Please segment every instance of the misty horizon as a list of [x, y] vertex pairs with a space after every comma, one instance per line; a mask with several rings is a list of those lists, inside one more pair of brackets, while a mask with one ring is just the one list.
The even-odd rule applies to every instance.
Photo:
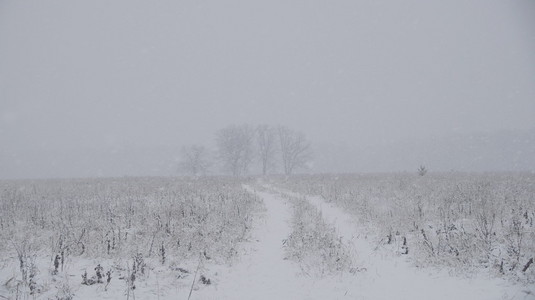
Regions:
[[[178, 176], [177, 167], [182, 146], [201, 144], [215, 152], [215, 132], [231, 124], [280, 124], [304, 133], [311, 144], [314, 155], [310, 168], [300, 172], [415, 172], [419, 165], [426, 165], [430, 171], [506, 171], [535, 172], [535, 3], [530, 1], [406, 2], [341, 1], [336, 3], [271, 1], [267, 3], [168, 1], [149, 4], [141, 1], [81, 2], [59, 0], [45, 3], [37, 1], [2, 1], [0, 9], [0, 178], [110, 177], [115, 176]], [[211, 174], [221, 174], [222, 170], [214, 167]], [[258, 165], [250, 173], [258, 174]]]

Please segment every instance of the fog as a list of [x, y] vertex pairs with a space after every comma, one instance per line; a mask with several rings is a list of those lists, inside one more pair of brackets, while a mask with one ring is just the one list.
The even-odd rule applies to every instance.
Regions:
[[307, 172], [366, 172], [413, 171], [422, 163], [431, 171], [535, 171], [535, 2], [528, 0], [511, 1], [491, 0], [465, 1], [244, 1], [7, 1], [0, 2], [0, 178], [175, 175], [181, 146], [198, 143], [214, 148], [214, 132], [230, 124], [280, 124], [304, 132], [313, 145], [314, 160]]

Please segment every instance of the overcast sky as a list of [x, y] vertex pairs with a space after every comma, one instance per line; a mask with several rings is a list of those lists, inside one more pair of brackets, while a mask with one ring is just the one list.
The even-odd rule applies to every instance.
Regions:
[[[134, 1], [130, 0], [116, 1], [14, 1], [0, 0], [0, 115], [1, 163], [10, 164], [11, 159], [26, 160], [23, 153], [72, 149], [109, 149], [120, 146], [139, 147], [177, 146], [194, 143], [212, 143], [215, 130], [233, 123], [259, 123], [282, 124], [305, 132], [312, 141], [319, 143], [373, 145], [381, 142], [509, 130], [532, 130], [535, 126], [535, 0], [424, 1], [276, 1]], [[18, 173], [15, 166], [9, 166], [19, 176], [33, 177], [30, 168]]]

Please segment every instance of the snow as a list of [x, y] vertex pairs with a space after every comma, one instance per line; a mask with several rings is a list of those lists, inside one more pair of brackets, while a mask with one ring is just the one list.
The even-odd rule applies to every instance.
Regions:
[[298, 276], [299, 269], [291, 262], [284, 259], [283, 242], [290, 232], [289, 222], [291, 217], [289, 204], [278, 197], [265, 193], [258, 193], [265, 203], [266, 213], [257, 222], [257, 226], [253, 234], [253, 241], [247, 248], [247, 253], [239, 263], [228, 270], [228, 274], [220, 275], [222, 281], [213, 289], [206, 289], [199, 293], [194, 299], [299, 299], [306, 295], [306, 279]]
[[352, 245], [357, 256], [358, 267], [366, 270], [355, 274], [340, 274], [318, 278], [313, 278], [303, 275], [296, 263], [284, 259], [284, 251], [282, 241], [290, 232], [289, 222], [291, 217], [289, 203], [283, 198], [272, 193], [256, 192], [264, 201], [266, 208], [265, 214], [257, 223], [253, 234], [254, 238], [241, 262], [218, 275], [222, 278], [218, 285], [198, 292], [192, 299], [378, 299], [409, 299], [413, 300], [424, 299], [468, 299], [472, 300], [513, 299], [535, 299], [528, 288], [513, 285], [501, 279], [480, 277], [472, 278], [458, 277], [431, 269], [418, 269], [410, 264], [403, 256], [397, 256], [383, 249], [378, 249], [369, 241], [356, 224], [352, 216], [330, 203], [325, 202], [321, 197], [307, 197], [308, 201], [321, 211], [326, 222], [333, 224], [341, 238]]
[[[410, 264], [404, 256], [397, 256], [373, 245], [356, 223], [354, 217], [334, 205], [325, 201], [321, 196], [306, 197], [321, 213], [326, 222], [334, 225], [341, 238], [352, 246], [357, 256], [357, 264], [367, 270], [358, 274], [357, 285], [347, 290], [352, 299], [470, 299], [535, 299], [535, 287], [529, 288], [516, 285], [512, 285], [504, 280], [496, 278], [489, 278], [482, 275], [471, 278], [456, 277], [444, 271], [440, 272], [432, 269], [418, 269]], [[295, 196], [302, 196], [297, 194], [285, 191], [285, 193]]]
[[[180, 262], [180, 266], [191, 272], [178, 279], [177, 272], [171, 273], [168, 266], [160, 266], [158, 262], [148, 261], [151, 270], [145, 279], [136, 281], [135, 298], [130, 294], [131, 299], [188, 299], [195, 270], [200, 270], [192, 291], [191, 299], [205, 300], [214, 299], [361, 299], [394, 299], [399, 300], [456, 299], [484, 300], [503, 299], [534, 299], [535, 288], [515, 285], [501, 279], [482, 276], [462, 277], [429, 268], [416, 268], [405, 255], [396, 254], [389, 249], [377, 247], [357, 224], [353, 216], [320, 197], [306, 197], [308, 201], [318, 209], [327, 223], [332, 224], [343, 241], [351, 246], [359, 269], [355, 274], [341, 273], [330, 276], [314, 277], [304, 274], [297, 263], [285, 258], [283, 242], [291, 232], [292, 205], [278, 193], [255, 191], [253, 186], [245, 186], [247, 190], [256, 193], [263, 201], [265, 209], [255, 216], [249, 240], [241, 245], [239, 259], [231, 266], [215, 264], [208, 260]], [[69, 263], [69, 270], [64, 275], [74, 288], [75, 299], [126, 299], [126, 286], [124, 280], [118, 280], [118, 274], [114, 274], [110, 285], [106, 291], [104, 285], [92, 286], [79, 285], [81, 275], [86, 268], [90, 274], [93, 266], [100, 262], [106, 271], [115, 263], [111, 260], [77, 260]], [[0, 272], [1, 285], [11, 278], [16, 266], [4, 264]], [[212, 280], [210, 285], [204, 285], [198, 281], [201, 274]], [[5, 288], [0, 286], [0, 298], [8, 300]], [[58, 285], [62, 280], [51, 278], [49, 285]], [[43, 293], [42, 298], [54, 298], [55, 294]], [[293, 196], [304, 197], [285, 191], [276, 191]], [[41, 261], [42, 268], [46, 269], [47, 261]]]

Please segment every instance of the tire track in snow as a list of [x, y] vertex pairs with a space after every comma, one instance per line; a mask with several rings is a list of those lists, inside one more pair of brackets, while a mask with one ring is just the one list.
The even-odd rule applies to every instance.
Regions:
[[[496, 278], [464, 278], [452, 276], [448, 274], [429, 269], [418, 269], [410, 264], [404, 257], [397, 257], [392, 254], [376, 250], [374, 245], [365, 238], [355, 221], [355, 217], [346, 212], [332, 203], [328, 203], [321, 196], [309, 196], [305, 198], [321, 212], [325, 222], [334, 226], [338, 235], [347, 243], [353, 247], [357, 256], [356, 263], [368, 271], [358, 274], [357, 287], [351, 289], [351, 296], [355, 299], [409, 299], [413, 300], [422, 299], [442, 299], [446, 300], [457, 299], [483, 300], [500, 299], [532, 299], [522, 291], [522, 286], [512, 285], [504, 280]], [[304, 196], [282, 190], [282, 192], [292, 196], [302, 197]]]
[[[251, 233], [253, 242], [245, 243], [245, 250], [241, 254], [241, 260], [232, 267], [220, 271], [218, 275], [219, 282], [213, 286], [195, 291], [192, 299], [264, 299], [268, 300], [283, 299], [373, 299], [382, 300], [457, 299], [483, 300], [504, 299], [528, 299], [519, 286], [512, 286], [501, 279], [465, 279], [427, 269], [418, 269], [414, 267], [402, 257], [397, 257], [381, 251], [376, 251], [374, 245], [364, 238], [353, 217], [331, 203], [327, 203], [321, 197], [306, 197], [309, 202], [322, 212], [324, 220], [335, 227], [342, 239], [353, 247], [357, 256], [357, 266], [366, 268], [366, 271], [355, 274], [341, 274], [319, 278], [305, 277], [295, 262], [284, 259], [284, 250], [282, 242], [291, 232], [290, 224], [292, 207], [285, 199], [273, 193], [255, 192], [250, 186], [246, 189], [255, 193], [263, 200], [266, 210], [264, 214], [256, 218], [254, 227]], [[303, 196], [284, 191], [285, 194], [296, 197]]]
[[[205, 289], [192, 298], [198, 299], [302, 299], [305, 282], [298, 275], [298, 269], [292, 262], [284, 259], [283, 241], [290, 233], [289, 223], [291, 219], [290, 205], [281, 198], [271, 194], [260, 192], [255, 192], [263, 200], [266, 210], [265, 214], [257, 218], [255, 226], [252, 232], [252, 244], [247, 246], [247, 254], [242, 254], [241, 261], [235, 265], [224, 274], [220, 274], [221, 280], [215, 289]], [[246, 187], [250, 192], [254, 192], [251, 187]]]
[[256, 192], [250, 187], [246, 187], [248, 191], [253, 192], [263, 200], [266, 210], [265, 214], [256, 218], [254, 227], [251, 233], [253, 242], [245, 243], [246, 251], [241, 252], [241, 261], [230, 268], [221, 271], [218, 275], [220, 279], [216, 286], [196, 291], [192, 299], [256, 299], [276, 300], [283, 299], [303, 299], [307, 300], [344, 299], [357, 299], [350, 295], [350, 287], [354, 285], [355, 276], [348, 274], [344, 274], [328, 277], [318, 278], [304, 276], [297, 263], [290, 260], [286, 260], [283, 245], [283, 240], [288, 238], [291, 231], [292, 205], [285, 199], [275, 194], [264, 192]]

